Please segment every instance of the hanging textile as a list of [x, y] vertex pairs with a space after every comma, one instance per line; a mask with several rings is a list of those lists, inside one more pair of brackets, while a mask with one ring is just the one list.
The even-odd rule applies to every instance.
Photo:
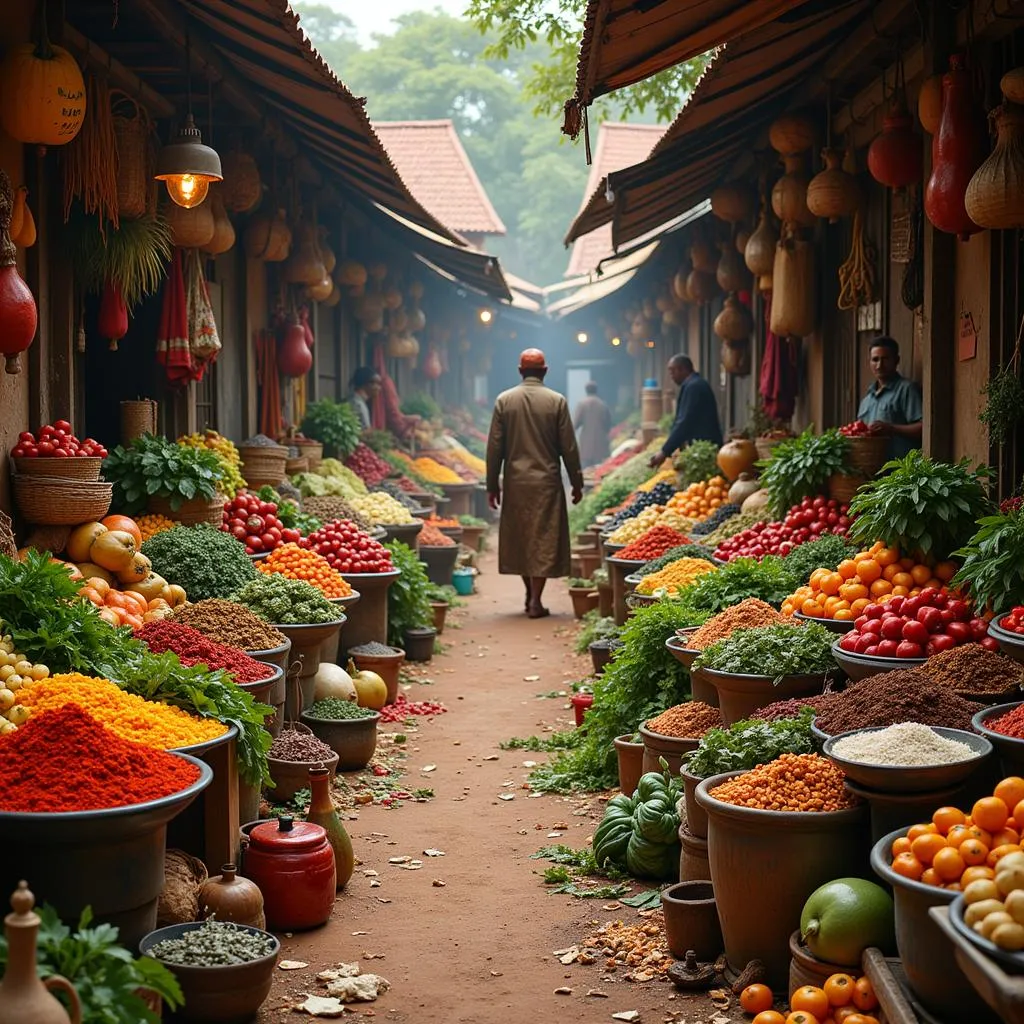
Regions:
[[277, 365], [277, 338], [271, 329], [264, 329], [257, 332], [255, 346], [257, 381], [260, 398], [259, 421], [259, 432], [273, 438], [280, 436], [282, 425], [280, 384]]
[[182, 250], [175, 247], [164, 288], [162, 309], [156, 347], [158, 363], [163, 367], [169, 383], [173, 386], [185, 385], [192, 378], [194, 369], [189, 340], [189, 316], [182, 264]]
[[[400, 438], [405, 438], [411, 431], [416, 421], [402, 414], [396, 386], [387, 372], [383, 345], [377, 345], [374, 351], [373, 363], [374, 369], [381, 375], [382, 387], [371, 408], [371, 416], [372, 426], [376, 429], [387, 429]], [[377, 412], [380, 408], [379, 420]]]
[[798, 341], [785, 337], [779, 337], [770, 331], [770, 322], [772, 297], [770, 293], [765, 298], [766, 345], [760, 371], [759, 391], [765, 412], [773, 420], [788, 420], [793, 416], [799, 386]]
[[186, 268], [189, 340], [189, 346], [193, 363], [193, 379], [201, 381], [207, 367], [214, 362], [221, 349], [219, 337], [203, 269], [203, 258], [197, 249], [189, 249], [186, 258]]

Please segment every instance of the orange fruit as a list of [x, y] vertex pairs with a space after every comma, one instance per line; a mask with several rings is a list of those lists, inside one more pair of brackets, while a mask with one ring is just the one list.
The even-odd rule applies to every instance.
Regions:
[[924, 867], [918, 859], [914, 856], [912, 852], [899, 854], [894, 858], [891, 867], [896, 873], [908, 878], [915, 880], [920, 880], [924, 870]]
[[882, 564], [874, 559], [865, 559], [856, 563], [857, 572], [856, 574], [861, 583], [866, 584], [870, 584], [879, 578], [882, 574]]
[[922, 864], [931, 865], [935, 856], [941, 851], [948, 848], [945, 838], [936, 833], [927, 833], [916, 838], [912, 843], [912, 853]]
[[877, 598], [891, 594], [892, 588], [892, 584], [886, 580], [881, 578], [872, 582], [870, 586], [870, 596]]
[[767, 1010], [771, 1010], [774, 1000], [771, 990], [768, 986], [761, 984], [752, 984], [743, 989], [740, 995], [740, 1004], [743, 1010], [751, 1014], [757, 1014]]
[[993, 834], [992, 838], [991, 847], [995, 848], [1002, 845], [1015, 845], [1020, 843], [1020, 834], [1016, 829], [1008, 825], [998, 832]]
[[931, 571], [929, 567], [919, 564], [913, 566], [910, 570], [910, 574], [915, 584], [922, 587], [931, 577]]
[[938, 830], [934, 823], [921, 823], [913, 825], [907, 832], [907, 838], [912, 842], [921, 835], [929, 833], [936, 833]]
[[1020, 830], [1024, 830], [1024, 798], [1013, 807], [1012, 817], [1013, 816], [1015, 826]]
[[849, 580], [857, 575], [857, 563], [851, 559], [846, 559], [839, 564], [836, 571], [845, 580]]
[[922, 874], [919, 880], [924, 884], [937, 887], [943, 886], [943, 880], [933, 868], [929, 867]]
[[990, 849], [978, 839], [973, 837], [966, 840], [959, 846], [958, 851], [960, 856], [968, 867], [973, 866], [984, 865]]
[[967, 866], [958, 850], [947, 847], [935, 854], [931, 865], [938, 875], [946, 882], [958, 881]]
[[1008, 808], [1015, 808], [1024, 798], [1024, 778], [1017, 776], [1010, 776], [1001, 780], [994, 789], [993, 796], [1002, 800]]
[[829, 1014], [829, 999], [824, 989], [811, 985], [805, 985], [797, 989], [790, 997], [790, 1006], [793, 1011], [808, 1013], [820, 1021]]
[[937, 564], [934, 569], [934, 574], [937, 579], [945, 583], [951, 581], [957, 570], [956, 564], [946, 561]]
[[989, 880], [994, 879], [995, 873], [992, 867], [985, 865], [979, 865], [966, 868], [960, 880], [960, 884], [965, 888], [973, 882], [979, 880]]
[[853, 1002], [855, 1006], [859, 1009], [866, 1011], [874, 1010], [878, 1005], [878, 1001], [870, 981], [867, 977], [862, 977], [856, 980]]
[[887, 566], [898, 562], [900, 555], [898, 548], [887, 548], [883, 546], [874, 553], [875, 560], [882, 566]]
[[846, 1017], [845, 1024], [879, 1024], [877, 1018], [871, 1015], [859, 1013]]
[[854, 991], [855, 979], [850, 975], [843, 973], [838, 973], [829, 977], [823, 987], [829, 1002], [830, 1007], [836, 1008], [844, 1006], [852, 1002]]
[[944, 806], [935, 811], [932, 817], [932, 821], [936, 826], [940, 834], [946, 836], [955, 825], [963, 825], [966, 819], [965, 814], [958, 808], [950, 806]]
[[906, 853], [911, 852], [912, 844], [910, 839], [906, 836], [895, 839], [891, 847], [890, 854], [894, 858], [901, 853]]
[[914, 585], [913, 577], [905, 571], [901, 571], [893, 576], [891, 580], [894, 587], [894, 592], [897, 587], [902, 587], [908, 590]]
[[833, 1009], [833, 1019], [836, 1024], [843, 1024], [851, 1016], [860, 1012], [853, 1003]]
[[986, 865], [991, 868], [995, 867], [999, 860], [1011, 853], [1019, 852], [1021, 848], [1015, 844], [1007, 844], [992, 848], [986, 859]]
[[852, 602], [853, 601], [867, 598], [870, 594], [869, 588], [860, 583], [850, 582], [840, 587], [840, 595], [843, 600]]
[[750, 1024], [785, 1024], [785, 1018], [782, 1013], [772, 1010], [769, 1010], [758, 1013]]
[[891, 563], [893, 564], [886, 565], [882, 574], [882, 578], [888, 581], [891, 581], [895, 575], [902, 571], [898, 563]]
[[1004, 828], [1009, 817], [1009, 809], [1003, 800], [994, 796], [980, 799], [972, 807], [971, 816], [973, 823], [982, 829], [996, 834]]
[[822, 1019], [806, 1011], [796, 1011], [790, 1013], [785, 1019], [784, 1024], [822, 1024]]
[[843, 578], [837, 573], [831, 572], [820, 580], [820, 588], [823, 593], [830, 596], [837, 594], [843, 583]]

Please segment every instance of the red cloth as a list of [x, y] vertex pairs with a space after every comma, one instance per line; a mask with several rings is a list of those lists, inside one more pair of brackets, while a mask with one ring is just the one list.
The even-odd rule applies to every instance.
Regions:
[[164, 367], [169, 383], [173, 386], [186, 384], [192, 378], [195, 369], [189, 341], [189, 316], [182, 264], [182, 249], [175, 248], [164, 288], [163, 301], [157, 344], [157, 361]]
[[395, 403], [397, 408], [397, 393], [393, 382], [387, 374], [384, 349], [383, 345], [377, 344], [374, 349], [373, 360], [373, 368], [381, 375], [382, 387], [371, 403], [371, 421], [373, 429], [382, 430], [387, 429], [387, 412], [385, 402], [385, 390], [389, 389], [394, 393]]
[[772, 420], [788, 420], [793, 416], [799, 387], [798, 343], [794, 339], [777, 337], [770, 329], [771, 296], [769, 293], [765, 301], [766, 344], [760, 372], [759, 391], [765, 412]]

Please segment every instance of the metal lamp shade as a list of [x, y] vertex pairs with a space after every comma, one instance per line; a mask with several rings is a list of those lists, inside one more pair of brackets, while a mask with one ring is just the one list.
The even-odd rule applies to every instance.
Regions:
[[190, 113], [174, 141], [161, 149], [157, 163], [156, 179], [164, 181], [171, 200], [180, 207], [195, 208], [205, 200], [211, 182], [224, 180], [219, 154], [212, 148], [203, 144], [201, 134]]

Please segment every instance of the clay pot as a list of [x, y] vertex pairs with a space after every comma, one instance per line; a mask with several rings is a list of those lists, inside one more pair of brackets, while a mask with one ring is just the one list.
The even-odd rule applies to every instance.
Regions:
[[632, 733], [614, 738], [613, 742], [618, 762], [619, 787], [622, 793], [631, 796], [635, 791], [640, 778], [644, 772], [643, 761], [645, 747], [643, 742], [633, 742]]
[[596, 589], [591, 587], [570, 587], [569, 594], [573, 605], [574, 617], [579, 620], [583, 618], [588, 612], [596, 609], [598, 605], [598, 595]]
[[377, 713], [362, 718], [327, 720], [314, 718], [303, 712], [300, 719], [313, 733], [316, 737], [328, 744], [338, 757], [336, 768], [341, 771], [355, 771], [367, 767], [375, 752], [378, 738], [377, 724], [381, 716]]
[[687, 770], [687, 765], [690, 755], [686, 756], [683, 760], [680, 770], [683, 786], [686, 825], [692, 835], [706, 840], [708, 831], [708, 821], [705, 809], [696, 799], [696, 787], [703, 781], [702, 777], [693, 774]]
[[401, 666], [406, 657], [404, 649], [393, 648], [394, 653], [389, 655], [375, 655], [361, 654], [349, 652], [358, 670], [364, 670], [376, 673], [384, 680], [387, 690], [386, 704], [393, 704], [397, 698], [398, 690], [398, 679]]
[[811, 696], [822, 693], [829, 674], [823, 673], [782, 677], [777, 686], [769, 676], [725, 673], [702, 667], [705, 678], [717, 688], [723, 724], [727, 727], [738, 721], [750, 718], [753, 712], [771, 703], [793, 697]]
[[686, 824], [681, 824], [678, 833], [680, 844], [680, 859], [679, 876], [681, 881], [701, 881], [706, 880], [710, 874], [707, 839], [693, 835]]
[[338, 757], [335, 753], [331, 758], [323, 762], [291, 761], [268, 757], [269, 772], [274, 782], [274, 787], [268, 787], [268, 798], [280, 802], [289, 800], [301, 789], [308, 788], [310, 768], [325, 767], [334, 775], [338, 764]]
[[668, 948], [672, 955], [678, 959], [684, 959], [689, 949], [694, 951], [698, 961], [714, 961], [722, 950], [723, 944], [714, 891], [710, 881], [682, 881], [662, 891], [661, 897]]
[[432, 626], [408, 630], [404, 634], [404, 647], [406, 654], [406, 660], [414, 662], [428, 662], [432, 660], [437, 630]]
[[613, 652], [613, 648], [603, 641], [594, 641], [589, 645], [588, 649], [591, 656], [593, 669], [595, 675], [600, 675], [611, 661]]
[[851, 974], [855, 978], [861, 974], [860, 965], [843, 965], [833, 964], [816, 958], [800, 940], [800, 932], [798, 928], [789, 938], [790, 961], [788, 994], [790, 998], [796, 990], [804, 986], [823, 987], [828, 978], [834, 974], [841, 973]]
[[236, 864], [225, 864], [221, 870], [221, 874], [208, 879], [201, 887], [198, 895], [200, 918], [214, 917], [219, 921], [227, 921], [262, 929], [266, 927], [263, 897], [258, 887], [250, 879], [238, 877]]
[[668, 771], [673, 776], [678, 773], [684, 757], [695, 750], [699, 743], [699, 738], [679, 737], [668, 737], [650, 731], [644, 722], [638, 729], [644, 743], [643, 772], [661, 772], [660, 758], [668, 763]]
[[449, 603], [445, 601], [432, 601], [430, 602], [433, 613], [433, 624], [436, 631], [437, 635], [443, 634], [446, 617], [447, 612], [449, 608]]

